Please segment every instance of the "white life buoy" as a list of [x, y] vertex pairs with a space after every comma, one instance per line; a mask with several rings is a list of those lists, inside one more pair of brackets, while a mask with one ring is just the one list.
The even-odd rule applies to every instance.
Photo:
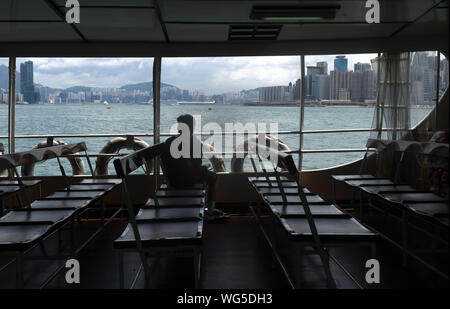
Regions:
[[[66, 158], [68, 159], [71, 165], [72, 169], [72, 175], [85, 175], [85, 169], [84, 164], [81, 158], [77, 157], [70, 157]], [[67, 145], [67, 143], [62, 141], [56, 140], [50, 141], [44, 141], [38, 144], [31, 149], [38, 149], [53, 146], [63, 145]], [[34, 176], [34, 170], [35, 164], [33, 161], [22, 166], [21, 170], [22, 176]]]
[[[111, 154], [118, 153], [122, 149], [127, 149], [136, 151], [150, 146], [146, 142], [138, 138], [131, 136], [126, 137], [128, 138], [120, 137], [115, 138], [110, 141], [101, 149], [100, 154]], [[108, 169], [108, 165], [109, 161], [114, 157], [111, 156], [101, 156], [96, 159], [95, 175], [99, 176], [104, 175], [109, 175]], [[153, 166], [151, 163], [150, 166], [151, 170], [149, 172], [153, 172]]]

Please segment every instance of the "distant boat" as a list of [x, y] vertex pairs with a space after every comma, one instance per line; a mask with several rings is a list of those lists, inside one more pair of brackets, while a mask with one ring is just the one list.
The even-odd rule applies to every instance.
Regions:
[[106, 101], [104, 101], [103, 103], [104, 105], [108, 105], [110, 104]]
[[20, 101], [16, 102], [16, 105], [29, 105], [29, 103], [25, 101]]
[[217, 102], [214, 101], [202, 102], [195, 102], [183, 101], [179, 101], [178, 100], [177, 105], [213, 105]]

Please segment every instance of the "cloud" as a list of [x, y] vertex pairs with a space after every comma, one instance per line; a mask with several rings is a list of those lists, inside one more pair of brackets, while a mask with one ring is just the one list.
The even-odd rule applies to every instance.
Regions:
[[219, 58], [185, 58], [180, 61], [176, 58], [163, 59], [162, 74], [162, 80], [185, 89], [195, 89], [202, 90], [207, 94], [227, 92], [235, 91], [277, 84], [286, 84], [297, 79], [300, 73], [300, 70], [298, 57], [221, 57]]
[[30, 59], [34, 64], [34, 82], [55, 88], [65, 88], [78, 85], [97, 87], [119, 87], [125, 84], [152, 80], [152, 76], [153, 58], [37, 58], [23, 59], [21, 58], [16, 61], [20, 63]]
[[[300, 56], [277, 56], [275, 57], [227, 57], [205, 58], [162, 58], [162, 81], [188, 90], [201, 90], [206, 94], [215, 94], [272, 85], [286, 85], [290, 82], [295, 82], [300, 76]], [[97, 87], [119, 87], [125, 84], [152, 81], [153, 58], [17, 58], [17, 67], [20, 71], [20, 63], [30, 60], [34, 63], [35, 82], [47, 86], [55, 88], [65, 88], [78, 85]], [[333, 69], [334, 55], [305, 56], [306, 65], [314, 65], [319, 61], [327, 61], [329, 70]], [[350, 71], [356, 62], [369, 62], [376, 54], [348, 55]], [[8, 64], [8, 58], [0, 58], [0, 64]]]

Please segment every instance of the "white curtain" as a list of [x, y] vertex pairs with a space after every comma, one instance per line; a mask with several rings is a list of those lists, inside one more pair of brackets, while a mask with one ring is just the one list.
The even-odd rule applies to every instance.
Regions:
[[[408, 139], [410, 126], [410, 101], [409, 97], [410, 91], [410, 52], [404, 53], [383, 53], [377, 60], [376, 67], [378, 83], [378, 88], [377, 103], [374, 115], [372, 127], [378, 130], [371, 135], [372, 138], [385, 138], [394, 140], [403, 139]], [[387, 129], [385, 134], [382, 134], [382, 129]]]

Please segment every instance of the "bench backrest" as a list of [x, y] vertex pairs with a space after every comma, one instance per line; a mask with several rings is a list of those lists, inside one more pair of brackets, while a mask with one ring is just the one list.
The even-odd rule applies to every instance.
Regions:
[[150, 146], [120, 158], [114, 160], [114, 166], [118, 177], [123, 179], [127, 177], [128, 175], [142, 166], [145, 166], [150, 171], [150, 167], [146, 165], [152, 160], [157, 157], [161, 155], [165, 143], [161, 143], [156, 145]]
[[291, 175], [296, 176], [298, 175], [298, 170], [294, 162], [292, 155], [285, 152], [281, 151], [271, 148], [268, 148], [264, 151], [268, 153], [268, 158], [276, 165], [280, 167], [286, 171]]
[[449, 146], [448, 144], [431, 142], [410, 141], [396, 140], [373, 139], [368, 139], [366, 146], [368, 148], [375, 148], [378, 150], [389, 148], [394, 151], [403, 152], [410, 152], [418, 154], [431, 155], [436, 155], [444, 157], [448, 157], [448, 150]]
[[79, 152], [88, 150], [87, 149], [86, 145], [83, 141], [78, 143], [70, 144], [53, 146], [25, 151], [23, 152], [18, 152], [0, 156], [0, 170], [13, 168], [34, 162], [39, 162], [54, 158], [57, 158], [63, 156], [75, 154]]

